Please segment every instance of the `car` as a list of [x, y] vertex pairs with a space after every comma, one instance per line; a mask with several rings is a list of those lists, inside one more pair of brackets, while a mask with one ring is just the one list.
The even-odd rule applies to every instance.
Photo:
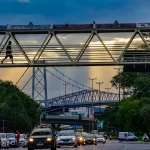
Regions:
[[125, 141], [123, 140], [128, 141], [138, 141], [138, 137], [133, 134], [132, 132], [119, 132], [118, 137], [118, 139], [121, 141]]
[[90, 134], [86, 134], [85, 136], [85, 140], [86, 144], [90, 144], [97, 145], [97, 140], [95, 136], [96, 135]]
[[19, 145], [25, 148], [26, 146], [27, 148], [27, 140], [26, 142], [25, 134], [20, 134], [20, 136]]
[[12, 148], [17, 148], [17, 144], [16, 135], [15, 133], [7, 133], [7, 137], [9, 140], [9, 147]]
[[9, 147], [9, 140], [6, 133], [0, 133], [1, 143], [1, 148], [4, 148], [8, 149]]
[[28, 139], [28, 145], [27, 143], [28, 150], [41, 149], [45, 149], [49, 148], [47, 149], [51, 148], [51, 150], [56, 150], [57, 146], [56, 144], [56, 140], [55, 136], [50, 128], [36, 128], [38, 129], [33, 129], [33, 130], [30, 135]]
[[62, 146], [75, 146], [73, 147], [77, 148], [77, 138], [74, 130], [64, 130], [57, 133], [57, 147], [60, 148]]
[[97, 143], [101, 143], [105, 144], [106, 142], [106, 138], [102, 135], [95, 135], [96, 139], [97, 139]]
[[77, 141], [77, 142], [79, 146], [81, 145], [85, 146], [83, 145], [86, 145], [84, 134], [83, 136], [82, 133], [76, 133]]

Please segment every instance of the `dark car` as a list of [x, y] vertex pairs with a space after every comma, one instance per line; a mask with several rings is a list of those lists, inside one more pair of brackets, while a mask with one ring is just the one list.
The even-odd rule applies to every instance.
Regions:
[[95, 136], [96, 135], [91, 134], [87, 134], [86, 136], [85, 134], [85, 140], [86, 144], [90, 144], [97, 145], [97, 140]]
[[53, 136], [52, 130], [49, 128], [36, 128], [38, 129], [34, 129], [30, 135], [28, 139], [28, 150], [40, 149], [44, 149], [51, 148], [51, 150], [56, 150], [57, 145], [56, 144], [56, 139], [54, 134]]
[[78, 146], [79, 145], [84, 145], [82, 146], [86, 145], [84, 134], [83, 136], [82, 133], [76, 133], [77, 139]]

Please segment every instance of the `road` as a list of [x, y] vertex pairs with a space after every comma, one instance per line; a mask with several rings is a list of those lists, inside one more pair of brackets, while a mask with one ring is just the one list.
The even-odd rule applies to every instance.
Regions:
[[[117, 141], [107, 141], [107, 143], [105, 144], [99, 144], [96, 146], [94, 145], [80, 146], [77, 148], [67, 147], [59, 148], [56, 150], [74, 150], [72, 149], [77, 150], [150, 150], [150, 144], [146, 144], [135, 142], [124, 142], [120, 143]], [[9, 150], [27, 150], [27, 148], [12, 148]]]

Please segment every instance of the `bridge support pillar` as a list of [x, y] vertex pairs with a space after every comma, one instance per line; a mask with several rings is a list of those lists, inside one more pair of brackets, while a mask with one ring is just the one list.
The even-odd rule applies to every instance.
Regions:
[[46, 71], [46, 67], [33, 67], [33, 71], [32, 82], [32, 97], [35, 101], [38, 100], [44, 100], [44, 103], [46, 107], [47, 105], [48, 96], [47, 93], [47, 78]]

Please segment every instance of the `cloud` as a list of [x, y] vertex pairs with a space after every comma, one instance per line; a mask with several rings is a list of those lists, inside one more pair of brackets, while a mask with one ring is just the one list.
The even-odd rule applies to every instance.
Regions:
[[27, 3], [31, 2], [29, 1], [31, 0], [18, 0], [18, 2]]

